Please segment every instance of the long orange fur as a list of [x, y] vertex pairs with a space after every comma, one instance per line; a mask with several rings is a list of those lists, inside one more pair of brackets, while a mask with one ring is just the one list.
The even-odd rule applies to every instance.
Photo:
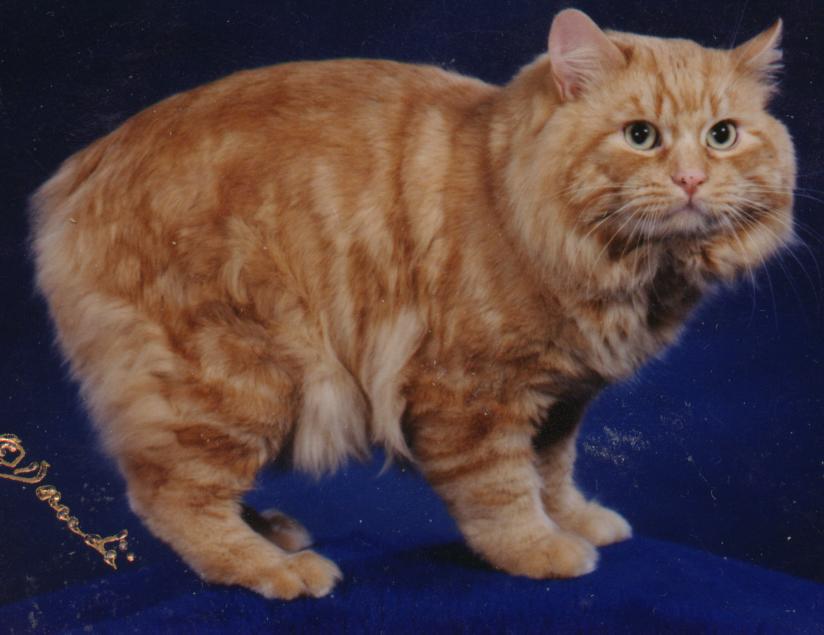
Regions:
[[[413, 460], [450, 508], [469, 545], [497, 568], [537, 578], [578, 576], [595, 568], [598, 547], [631, 536], [624, 518], [583, 496], [572, 481], [576, 430], [586, 404], [605, 384], [626, 378], [675, 339], [689, 312], [712, 285], [759, 265], [792, 238], [793, 149], [785, 127], [766, 113], [780, 24], [733, 51], [705, 49], [693, 42], [600, 32], [580, 12], [564, 11], [556, 18], [549, 50], [502, 88], [430, 67], [356, 60], [288, 64], [241, 73], [157, 103], [73, 157], [35, 194], [33, 241], [38, 283], [49, 304], [59, 339], [106, 445], [127, 478], [131, 507], [207, 581], [242, 585], [273, 598], [328, 594], [341, 574], [335, 564], [306, 548], [310, 537], [297, 523], [279, 514], [260, 515], [239, 503], [260, 468], [284, 452], [302, 469], [322, 473], [376, 445]], [[684, 165], [703, 168], [710, 177], [702, 188], [710, 213], [706, 218], [666, 213], [681, 193], [670, 175]], [[621, 130], [636, 119], [652, 121], [662, 133], [662, 147], [647, 153], [629, 147]], [[734, 118], [741, 138], [724, 154], [701, 143], [708, 125]], [[576, 28], [588, 29], [589, 45], [575, 49]]]

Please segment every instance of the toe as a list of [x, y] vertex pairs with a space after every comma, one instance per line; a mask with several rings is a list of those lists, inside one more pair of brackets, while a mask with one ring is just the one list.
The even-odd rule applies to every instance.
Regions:
[[316, 597], [322, 597], [330, 593], [338, 581], [342, 579], [342, 573], [335, 563], [311, 551], [304, 551], [290, 556], [290, 569], [296, 573], [301, 579], [307, 594]]
[[594, 502], [590, 502], [582, 512], [578, 514], [574, 524], [574, 530], [594, 545], [602, 546], [622, 541], [628, 539], [632, 536], [632, 529], [630, 525], [621, 515]]

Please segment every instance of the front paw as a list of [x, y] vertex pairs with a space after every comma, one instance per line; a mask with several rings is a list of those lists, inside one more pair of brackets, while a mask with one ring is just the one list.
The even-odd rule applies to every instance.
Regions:
[[554, 518], [557, 523], [566, 530], [578, 534], [595, 546], [603, 546], [629, 539], [632, 535], [632, 529], [629, 523], [619, 514], [593, 501], [589, 501], [565, 517]]
[[509, 573], [538, 579], [551, 578], [570, 578], [585, 575], [595, 570], [598, 559], [598, 552], [589, 542], [574, 534], [557, 529], [548, 530], [540, 535], [516, 544], [499, 543], [494, 549], [484, 549], [483, 555], [495, 566]]

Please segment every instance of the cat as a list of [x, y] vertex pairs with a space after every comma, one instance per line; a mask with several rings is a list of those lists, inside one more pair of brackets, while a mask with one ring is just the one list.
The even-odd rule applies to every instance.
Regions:
[[587, 403], [607, 384], [625, 379], [675, 340], [692, 310], [709, 290], [758, 266], [793, 240], [794, 150], [787, 129], [766, 112], [780, 60], [781, 22], [731, 51], [704, 48], [693, 42], [603, 31], [585, 14], [569, 8], [555, 15], [545, 51], [502, 88], [428, 66], [361, 60], [293, 63], [239, 73], [153, 105], [66, 161], [32, 198], [32, 243], [38, 286], [48, 303], [59, 341], [102, 438], [126, 478], [130, 505], [150, 529], [207, 581], [244, 586], [272, 599], [328, 595], [342, 574], [334, 563], [308, 548], [312, 539], [299, 523], [276, 511], [260, 514], [240, 502], [260, 469], [279, 456], [317, 475], [383, 445], [389, 456], [411, 460], [445, 502], [470, 547], [497, 569], [531, 578], [578, 577], [596, 568], [597, 548], [632, 536], [627, 520], [580, 493], [573, 479], [576, 433]]

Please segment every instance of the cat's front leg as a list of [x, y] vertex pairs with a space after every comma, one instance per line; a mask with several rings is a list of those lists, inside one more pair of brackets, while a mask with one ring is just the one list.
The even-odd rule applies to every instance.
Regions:
[[548, 515], [563, 529], [578, 534], [594, 545], [601, 546], [625, 540], [632, 536], [632, 527], [620, 514], [586, 498], [574, 483], [573, 470], [576, 457], [576, 442], [579, 423], [584, 404], [558, 403], [550, 412], [548, 419], [534, 441], [538, 471], [542, 481], [541, 499]]
[[502, 407], [491, 405], [453, 416], [437, 414], [416, 419], [412, 436], [414, 453], [425, 476], [445, 501], [469, 545], [494, 566], [510, 573], [536, 578], [574, 577], [594, 571], [598, 553], [592, 545], [577, 535], [563, 530], [545, 514], [540, 497], [540, 480], [534, 466], [535, 457], [531, 443], [532, 429], [528, 421], [520, 422]]

